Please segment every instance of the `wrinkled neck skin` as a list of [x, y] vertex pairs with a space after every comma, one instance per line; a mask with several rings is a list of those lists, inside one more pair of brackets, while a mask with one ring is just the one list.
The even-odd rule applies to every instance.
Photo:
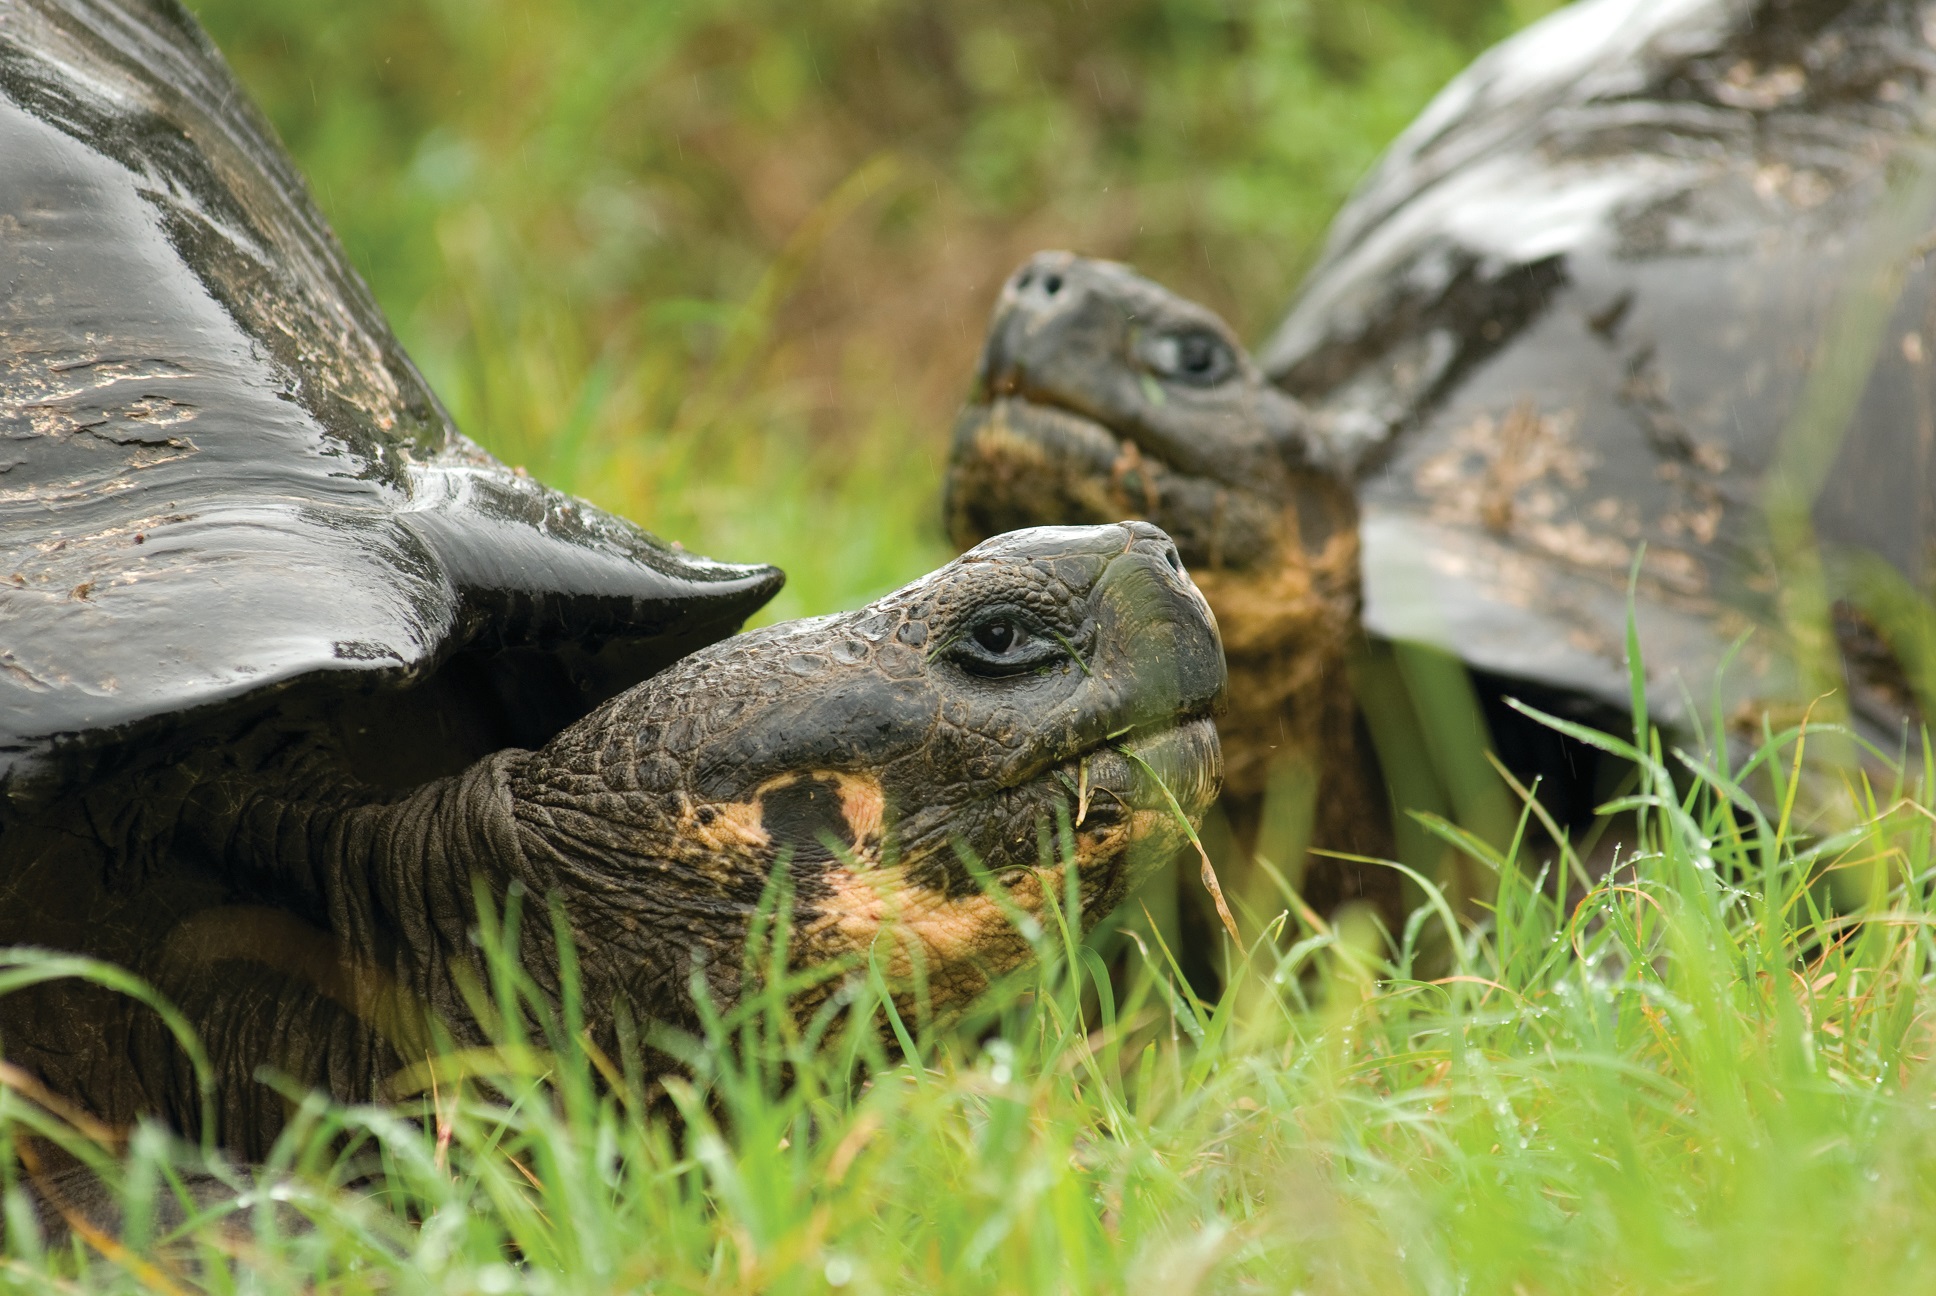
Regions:
[[361, 800], [354, 789], [296, 792], [288, 776], [217, 778], [190, 797], [180, 838], [243, 896], [295, 910], [321, 927], [309, 941], [298, 940], [289, 910], [238, 904], [198, 915], [169, 936], [164, 963], [171, 973], [239, 958], [313, 982], [372, 1035], [370, 1046], [408, 1056], [428, 1045], [422, 1022], [435, 1016], [467, 1044], [482, 1040], [458, 980], [476, 972], [477, 897], [480, 892], [499, 913], [515, 896], [523, 910], [519, 933], [529, 967], [547, 991], [556, 992], [545, 970], [556, 968], [544, 898], [559, 889], [561, 879], [531, 858], [513, 787], [537, 754], [506, 750], [392, 803]]
[[[7, 866], [0, 885], [0, 942], [45, 945], [126, 966], [171, 1000], [203, 1043], [214, 1068], [216, 1138], [244, 1156], [264, 1156], [286, 1118], [284, 1098], [257, 1079], [262, 1067], [352, 1102], [385, 1095], [398, 1071], [426, 1058], [441, 1020], [457, 1043], [482, 1041], [459, 984], [475, 975], [473, 876], [498, 900], [538, 879], [525, 861], [508, 786], [511, 769], [530, 753], [503, 753], [387, 804], [348, 782], [311, 742], [297, 741], [306, 756], [279, 757], [292, 735], [270, 722], [249, 724], [223, 742], [155, 753], [164, 764], [100, 782], [0, 826]], [[124, 1126], [149, 1113], [190, 1134], [202, 1131], [202, 1111], [189, 1059], [154, 1012], [82, 981], [57, 981], [0, 998], [0, 1042], [8, 1059], [101, 1121]], [[548, 940], [542, 903], [527, 899], [526, 950]], [[556, 959], [531, 957], [528, 965], [540, 976]]]
[[[430, 1078], [409, 1073], [448, 1042], [463, 1047], [487, 1042], [472, 1007], [480, 988], [491, 985], [475, 938], [480, 894], [502, 921], [508, 904], [519, 908], [518, 955], [543, 994], [556, 1002], [558, 964], [546, 898], [576, 889], [532, 843], [533, 831], [520, 815], [515, 786], [540, 755], [507, 750], [390, 803], [364, 801], [352, 787], [323, 790], [282, 773], [214, 778], [189, 797], [175, 844], [180, 856], [208, 865], [243, 902], [202, 909], [170, 929], [147, 970], [202, 1034], [217, 1072], [219, 1138], [247, 1156], [263, 1156], [282, 1122], [281, 1100], [255, 1081], [263, 1065], [349, 1102], [417, 1092]], [[183, 1109], [180, 1056], [159, 1031], [137, 1027], [131, 1043], [146, 1094], [135, 1102], [192, 1130], [196, 1113]], [[582, 969], [587, 994], [609, 999], [610, 974], [595, 956]]]

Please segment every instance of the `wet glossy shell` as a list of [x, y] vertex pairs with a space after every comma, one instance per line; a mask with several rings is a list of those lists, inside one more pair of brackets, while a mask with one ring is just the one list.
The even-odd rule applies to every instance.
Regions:
[[1586, 0], [1495, 49], [1448, 87], [1391, 149], [1339, 218], [1323, 259], [1261, 357], [1273, 378], [1314, 405], [1361, 472], [1369, 627], [1383, 635], [1440, 642], [1481, 668], [1625, 704], [1625, 589], [1632, 560], [1644, 543], [1639, 619], [1657, 714], [1683, 715], [1683, 686], [1705, 714], [1714, 667], [1743, 632], [1754, 631], [1729, 675], [1728, 707], [1769, 699], [1792, 687], [1764, 505], [1777, 478], [1800, 489], [1828, 555], [1858, 715], [1889, 733], [1905, 699], [1900, 675], [1859, 670], [1867, 624], [1855, 608], [1888, 602], [1885, 586], [1929, 590], [1936, 493], [1936, 294], [1925, 257], [1936, 222], [1936, 156], [1929, 127], [1936, 56], [1922, 10], [1908, 4]]
[[779, 572], [690, 558], [628, 523], [516, 475], [460, 436], [403, 353], [280, 148], [204, 35], [173, 0], [0, 0], [0, 782], [44, 763], [49, 753], [172, 728], [196, 709], [274, 696], [276, 706], [413, 689], [438, 674], [440, 707], [471, 708], [451, 742], [466, 750], [535, 737], [690, 648], [728, 634], [779, 586]]

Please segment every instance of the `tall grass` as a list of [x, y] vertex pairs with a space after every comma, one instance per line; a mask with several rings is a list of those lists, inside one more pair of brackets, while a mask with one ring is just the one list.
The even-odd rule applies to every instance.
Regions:
[[[1639, 789], [1616, 809], [1634, 834], [1606, 877], [1514, 848], [1487, 856], [1498, 872], [1497, 904], [1480, 920], [1462, 919], [1436, 893], [1395, 933], [1352, 911], [1327, 924], [1286, 893], [1281, 911], [1241, 915], [1247, 948], [1228, 947], [1230, 986], [1215, 1003], [1192, 999], [1165, 949], [1128, 929], [1082, 942], [1057, 918], [1035, 932], [1038, 960], [947, 1030], [876, 1013], [887, 989], [876, 969], [851, 969], [840, 1013], [793, 1025], [778, 923], [753, 945], [766, 990], [706, 1016], [701, 1038], [660, 1040], [690, 1067], [655, 1098], [631, 1057], [588, 1046], [577, 1001], [550, 1002], [486, 939], [502, 1021], [538, 1020], [541, 1031], [422, 1069], [413, 1106], [362, 1109], [292, 1092], [297, 1116], [266, 1167], [211, 1170], [242, 1190], [164, 1231], [153, 1203], [202, 1155], [142, 1126], [109, 1168], [132, 1202], [125, 1234], [36, 1249], [18, 1181], [6, 1188], [10, 1238], [0, 1288], [45, 1291], [72, 1278], [88, 1290], [1181, 1292], [1911, 1291], [1926, 1288], [1936, 1184], [1936, 1094], [1932, 1088], [1932, 761], [1927, 753], [1891, 787], [1851, 784], [1833, 836], [1812, 833], [1791, 794], [1807, 770], [1807, 732], [1778, 733], [1741, 765], [1674, 778], [1654, 736], [1644, 749], [1578, 731], [1639, 763]], [[90, 1141], [17, 1085], [0, 1085], [0, 1131]], [[1853, 869], [1867, 891], [1856, 910], [1825, 908], [1826, 879]], [[1114, 981], [1099, 950], [1112, 940], [1142, 944], [1127, 982]], [[1739, 789], [1771, 786], [1770, 812]]]

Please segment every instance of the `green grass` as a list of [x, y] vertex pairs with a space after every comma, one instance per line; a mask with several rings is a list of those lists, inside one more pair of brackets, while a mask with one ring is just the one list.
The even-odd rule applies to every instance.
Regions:
[[[685, 1132], [649, 1099], [634, 1064], [582, 1046], [569, 996], [559, 1018], [515, 968], [495, 958], [497, 1001], [543, 1023], [542, 1034], [503, 1033], [497, 1050], [440, 1061], [428, 1095], [399, 1109], [342, 1107], [310, 1095], [267, 1166], [253, 1175], [219, 1169], [245, 1191], [167, 1236], [132, 1222], [126, 1235], [39, 1254], [17, 1234], [0, 1268], [0, 1289], [284, 1291], [1559, 1292], [1895, 1292], [1927, 1289], [1936, 1191], [1936, 1075], [1931, 1069], [1936, 852], [1930, 811], [1902, 794], [1932, 786], [1927, 753], [1908, 786], [1871, 790], [1860, 781], [1809, 830], [1787, 791], [1807, 767], [1799, 735], [1788, 733], [1734, 771], [1712, 771], [1681, 791], [1656, 759], [1625, 806], [1640, 834], [1608, 877], [1582, 885], [1576, 862], [1497, 857], [1498, 901], [1477, 919], [1460, 919], [1433, 894], [1402, 933], [1381, 933], [1361, 914], [1330, 925], [1284, 910], [1240, 915], [1248, 949], [1227, 948], [1231, 986], [1214, 1004], [1187, 996], [1160, 946], [1131, 954], [1129, 978], [1112, 982], [1098, 949], [1128, 933], [1081, 944], [1057, 921], [1038, 933], [1038, 961], [948, 1028], [901, 1016], [876, 1032], [879, 976], [853, 969], [848, 1015], [796, 1029], [779, 1008], [788, 983], [755, 941], [768, 989], [680, 1044], [693, 1076], [668, 1087]], [[143, 1126], [107, 1171], [145, 1204], [200, 1155]], [[102, 1160], [106, 1155], [16, 1090], [0, 1085], [0, 1131], [34, 1127]], [[1823, 909], [1832, 879], [1857, 903]], [[1773, 821], [1738, 790], [1764, 786]], [[13, 1186], [4, 1205], [17, 1222], [25, 1204]]]

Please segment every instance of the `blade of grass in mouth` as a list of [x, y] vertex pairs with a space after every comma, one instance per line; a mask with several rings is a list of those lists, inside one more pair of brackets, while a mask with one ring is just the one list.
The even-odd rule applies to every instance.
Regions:
[[1234, 918], [1229, 908], [1210, 858], [1197, 833], [1167, 783], [1148, 761], [1128, 749], [1119, 747], [1118, 751], [1128, 759], [1140, 766], [1162, 792], [1176, 820], [1199, 855], [1201, 863], [1200, 878], [1211, 896], [1223, 925], [1240, 950], [1243, 945]]

